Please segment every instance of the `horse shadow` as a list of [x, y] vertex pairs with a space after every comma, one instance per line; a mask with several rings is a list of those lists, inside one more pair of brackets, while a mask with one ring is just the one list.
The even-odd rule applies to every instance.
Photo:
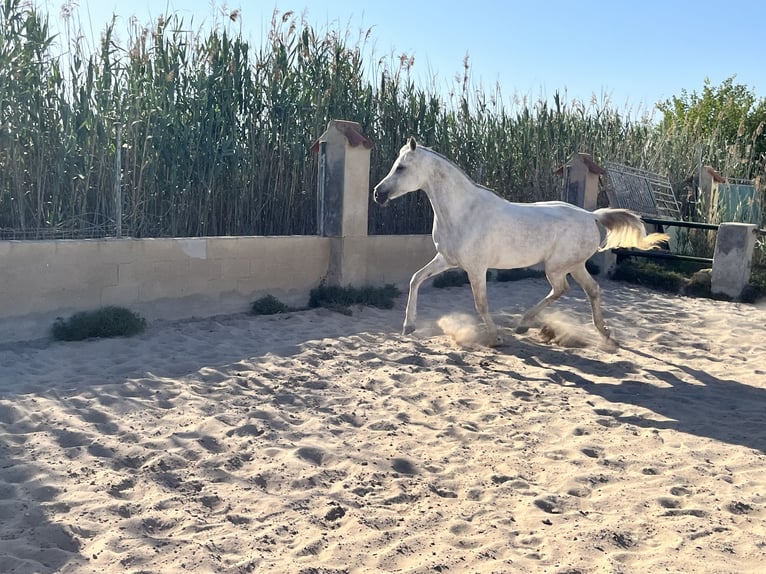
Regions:
[[[651, 410], [658, 415], [658, 419], [627, 415], [618, 409], [599, 414], [611, 415], [618, 423], [659, 430], [667, 429], [746, 447], [762, 453], [766, 452], [766, 389], [756, 387], [716, 376], [699, 367], [678, 363], [663, 357], [622, 344], [620, 350], [628, 359], [608, 362], [593, 359], [580, 354], [573, 360], [572, 350], [526, 340], [518, 340], [515, 344], [500, 348], [499, 352], [514, 356], [529, 366], [551, 372], [549, 379], [557, 384], [574, 386], [611, 403], [631, 405]], [[597, 383], [592, 378], [614, 378], [618, 383]], [[639, 363], [664, 366], [668, 369], [641, 366]], [[637, 357], [637, 361], [628, 360], [631, 355]]]

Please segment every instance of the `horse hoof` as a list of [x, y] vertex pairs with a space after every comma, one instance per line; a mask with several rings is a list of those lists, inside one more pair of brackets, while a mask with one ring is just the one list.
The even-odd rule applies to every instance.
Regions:
[[406, 325], [403, 327], [402, 334], [404, 335], [408, 335], [414, 332], [416, 328], [412, 325]]
[[540, 334], [544, 342], [549, 343], [557, 339], [557, 335], [553, 328], [547, 325], [543, 325], [540, 331]]
[[518, 334], [523, 334], [527, 332], [528, 332], [529, 328], [528, 326], [520, 325], [516, 327], [515, 332]]
[[609, 352], [615, 352], [620, 349], [620, 343], [610, 336], [610, 337], [603, 339], [602, 345], [605, 350]]

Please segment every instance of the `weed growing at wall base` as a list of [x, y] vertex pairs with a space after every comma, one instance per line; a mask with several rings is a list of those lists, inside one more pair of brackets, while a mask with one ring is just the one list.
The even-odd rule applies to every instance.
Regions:
[[293, 309], [272, 295], [270, 294], [255, 300], [251, 306], [251, 314], [256, 315], [270, 315], [286, 313], [295, 309]]
[[469, 283], [468, 274], [462, 270], [450, 270], [442, 273], [434, 278], [432, 284], [436, 288], [444, 288], [461, 286]]
[[310, 292], [309, 307], [323, 307], [338, 311], [350, 315], [350, 305], [366, 305], [384, 309], [392, 309], [395, 299], [400, 293], [399, 289], [391, 283], [382, 287], [365, 286], [359, 288], [321, 285]]
[[139, 315], [125, 308], [116, 306], [107, 306], [94, 311], [85, 311], [76, 313], [67, 319], [57, 318], [52, 328], [53, 339], [67, 341], [77, 341], [92, 338], [123, 337], [132, 336], [143, 332], [146, 326], [146, 320]]
[[612, 279], [640, 285], [660, 291], [678, 294], [686, 284], [693, 272], [685, 272], [649, 261], [640, 261], [632, 258], [622, 262], [616, 267]]
[[[640, 285], [660, 291], [693, 297], [708, 298], [727, 301], [732, 299], [724, 294], [712, 294], [710, 284], [711, 270], [701, 270], [699, 264], [688, 262], [667, 263], [663, 264], [635, 259], [627, 259], [619, 264], [615, 270], [612, 279]], [[752, 270], [749, 283], [745, 287], [737, 300], [744, 303], [754, 303], [766, 296], [766, 269], [757, 267]]]
[[[529, 278], [545, 278], [544, 271], [531, 268], [518, 268], [516, 269], [496, 269], [487, 271], [487, 281], [507, 282], [512, 281], [516, 281]], [[434, 278], [433, 283], [433, 287], [440, 288], [454, 287], [469, 284], [468, 274], [461, 269], [444, 272]]]

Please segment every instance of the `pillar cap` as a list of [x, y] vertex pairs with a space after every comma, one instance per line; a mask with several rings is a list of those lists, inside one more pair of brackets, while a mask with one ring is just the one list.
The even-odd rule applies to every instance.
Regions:
[[564, 169], [572, 166], [574, 161], [578, 160], [585, 164], [589, 172], [594, 174], [601, 175], [605, 174], [605, 170], [595, 162], [590, 154], [580, 152], [576, 154], [573, 154], [566, 163], [558, 168], [555, 172], [556, 175], [563, 177]]
[[367, 136], [363, 133], [361, 125], [357, 122], [342, 120], [331, 120], [326, 130], [312, 145], [310, 149], [313, 153], [317, 153], [319, 150], [320, 143], [327, 141], [330, 133], [334, 130], [342, 134], [350, 146], [355, 147], [360, 145], [367, 149], [372, 149], [375, 143]]

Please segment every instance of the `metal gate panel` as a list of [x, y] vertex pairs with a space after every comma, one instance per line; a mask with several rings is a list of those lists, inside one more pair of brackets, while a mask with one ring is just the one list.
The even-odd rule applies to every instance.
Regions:
[[612, 206], [630, 209], [642, 215], [677, 220], [681, 219], [680, 207], [667, 177], [641, 169], [610, 162], [605, 162], [605, 169], [607, 173], [608, 183], [606, 191]]

